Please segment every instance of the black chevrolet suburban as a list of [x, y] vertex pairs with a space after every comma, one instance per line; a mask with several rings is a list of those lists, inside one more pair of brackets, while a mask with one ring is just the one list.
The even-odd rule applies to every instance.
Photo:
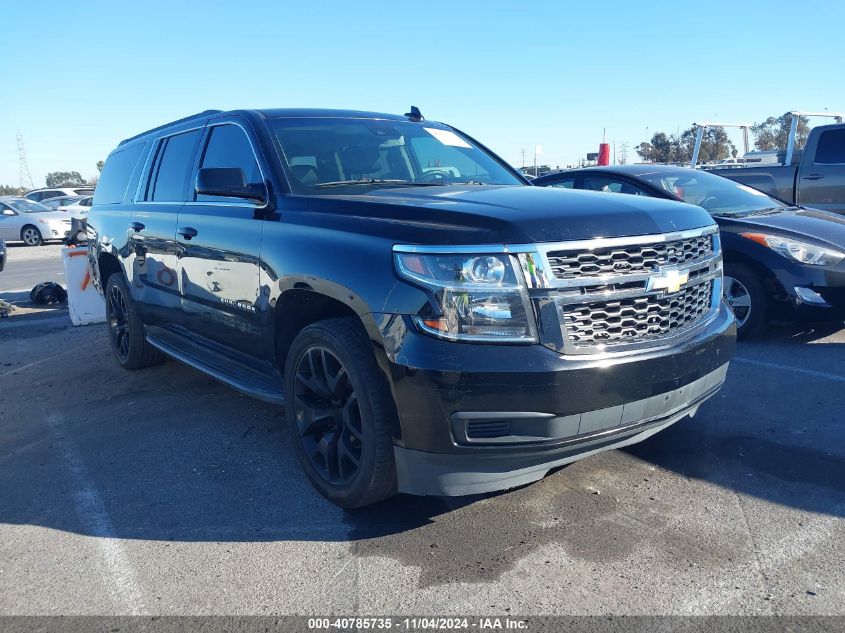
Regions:
[[107, 157], [87, 225], [91, 274], [106, 300], [108, 334], [119, 364], [137, 370], [172, 356], [250, 395], [286, 407], [291, 438], [308, 477], [322, 494], [343, 507], [364, 506], [397, 493], [460, 495], [510, 488], [542, 478], [551, 469], [598, 452], [638, 442], [696, 411], [722, 385], [735, 345], [735, 318], [721, 300], [722, 264], [718, 229], [704, 209], [670, 201], [533, 187], [493, 152], [454, 127], [425, 120], [416, 108], [403, 116], [354, 111], [272, 109], [256, 111], [206, 111], [125, 140]]

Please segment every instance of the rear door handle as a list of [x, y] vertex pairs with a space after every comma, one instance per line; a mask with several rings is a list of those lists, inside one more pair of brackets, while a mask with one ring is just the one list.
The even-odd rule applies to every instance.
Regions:
[[145, 229], [145, 225], [143, 223], [139, 222], [131, 222], [130, 224], [130, 228], [137, 232], [143, 231]]
[[824, 178], [824, 176], [820, 174], [812, 174], [803, 178], [806, 180], [819, 180]]
[[190, 227], [182, 227], [177, 230], [177, 233], [183, 237], [184, 239], [189, 240], [196, 236], [198, 233], [197, 229]]

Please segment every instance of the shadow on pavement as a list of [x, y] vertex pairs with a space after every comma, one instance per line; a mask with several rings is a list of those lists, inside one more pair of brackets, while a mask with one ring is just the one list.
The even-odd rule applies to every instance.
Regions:
[[[121, 538], [188, 541], [365, 541], [432, 528], [468, 548], [498, 548], [575, 538], [573, 525], [585, 529], [616, 512], [616, 502], [649, 503], [648, 493], [634, 486], [643, 462], [783, 506], [844, 517], [845, 461], [841, 455], [845, 429], [842, 422], [845, 394], [810, 378], [774, 372], [763, 376], [756, 367], [735, 365], [721, 394], [703, 406], [696, 419], [683, 421], [625, 452], [594, 457], [577, 464], [540, 483], [505, 493], [451, 499], [399, 496], [367, 509], [344, 513], [314, 492], [296, 460], [282, 410], [251, 400], [174, 361], [144, 371], [124, 372], [114, 363], [102, 332], [83, 328], [28, 341], [26, 361], [0, 364], [0, 522], [27, 524], [97, 536], [103, 535], [83, 510], [93, 497], [109, 518], [111, 535]], [[534, 524], [524, 511], [539, 499], [545, 511], [581, 520], [546, 528]], [[590, 480], [610, 468], [617, 482], [600, 496], [589, 493]], [[843, 353], [843, 345], [816, 344], [817, 352]], [[474, 543], [480, 534], [507, 536], [490, 544]], [[75, 346], [72, 354], [56, 354], [54, 341]], [[361, 546], [366, 553], [378, 554], [378, 543]], [[499, 555], [485, 550], [478, 560]], [[42, 362], [37, 372], [27, 365]], [[80, 510], [80, 495], [89, 497]]]

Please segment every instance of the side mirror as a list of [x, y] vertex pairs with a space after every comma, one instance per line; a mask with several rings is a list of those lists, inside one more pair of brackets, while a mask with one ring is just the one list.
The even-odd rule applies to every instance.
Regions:
[[195, 190], [197, 194], [226, 197], [232, 197], [249, 199], [263, 205], [267, 202], [265, 189], [262, 184], [248, 184], [242, 169], [237, 167], [230, 168], [202, 168], [198, 171]]

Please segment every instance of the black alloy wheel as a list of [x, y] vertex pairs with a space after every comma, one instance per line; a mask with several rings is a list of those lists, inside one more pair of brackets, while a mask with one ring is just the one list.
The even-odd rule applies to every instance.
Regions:
[[130, 349], [130, 321], [127, 303], [121, 287], [114, 283], [109, 289], [107, 300], [107, 317], [108, 329], [114, 351], [120, 361], [124, 364], [129, 359]]
[[306, 456], [317, 473], [332, 485], [343, 485], [349, 483], [357, 474], [361, 463], [363, 443], [363, 429], [362, 418], [357, 396], [345, 367], [332, 351], [322, 346], [312, 346], [300, 355], [295, 374], [294, 407], [299, 437]]
[[378, 365], [371, 342], [358, 317], [339, 317], [316, 322], [300, 330], [287, 352], [284, 372], [287, 418], [297, 456], [308, 478], [317, 491], [335, 504], [345, 508], [356, 508], [372, 504], [396, 494], [398, 485], [393, 443], [399, 432], [398, 415], [386, 374]]
[[107, 280], [104, 294], [106, 306], [106, 324], [112, 349], [118, 362], [123, 368], [133, 370], [160, 364], [166, 357], [147, 341], [143, 322], [129, 290], [125, 277], [119, 273], [113, 273]]

